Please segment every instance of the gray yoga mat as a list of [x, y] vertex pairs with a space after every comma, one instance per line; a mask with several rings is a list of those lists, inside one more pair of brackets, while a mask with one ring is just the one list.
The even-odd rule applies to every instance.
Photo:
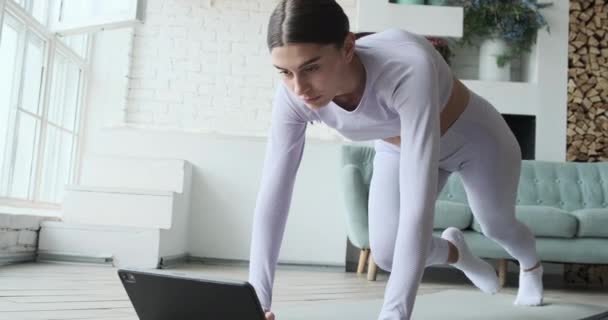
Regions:
[[[534, 320], [576, 320], [590, 318], [599, 320], [605, 318], [597, 315], [608, 313], [608, 302], [606, 306], [571, 303], [553, 299], [545, 299], [545, 305], [538, 307], [517, 307], [513, 305], [514, 296], [506, 294], [487, 295], [480, 292], [459, 290], [447, 290], [436, 293], [422, 295], [417, 297], [413, 318], [417, 320], [486, 320], [490, 319], [497, 320], [527, 319]], [[376, 320], [383, 300], [359, 300], [361, 301], [329, 302], [320, 302], [294, 306], [286, 305], [278, 306], [275, 310], [278, 320], [334, 320], [338, 319], [361, 320]]]

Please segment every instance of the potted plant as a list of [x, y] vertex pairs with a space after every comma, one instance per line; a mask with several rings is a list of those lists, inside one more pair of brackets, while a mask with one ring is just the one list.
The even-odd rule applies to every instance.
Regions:
[[552, 4], [539, 4], [533, 0], [449, 0], [450, 5], [462, 6], [464, 11], [463, 36], [458, 42], [461, 46], [469, 46], [480, 40], [480, 62], [479, 77], [483, 80], [497, 80], [506, 81], [510, 80], [510, 61], [524, 52], [529, 52], [536, 39], [537, 31], [545, 27], [550, 31], [547, 22], [540, 12], [541, 9]]

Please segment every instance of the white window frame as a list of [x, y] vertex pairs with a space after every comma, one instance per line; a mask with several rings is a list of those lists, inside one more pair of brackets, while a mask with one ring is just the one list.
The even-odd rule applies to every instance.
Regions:
[[60, 210], [61, 204], [45, 202], [39, 200], [43, 164], [48, 121], [48, 114], [51, 92], [48, 85], [52, 80], [55, 51], [59, 51], [82, 70], [78, 100], [79, 110], [77, 110], [79, 117], [75, 127], [76, 132], [71, 133], [77, 138], [74, 144], [74, 161], [69, 174], [73, 182], [76, 178], [79, 171], [82, 148], [82, 136], [84, 121], [86, 114], [86, 96], [89, 68], [89, 58], [93, 41], [88, 41], [87, 57], [81, 57], [58, 38], [57, 34], [52, 32], [39, 22], [19, 5], [11, 0], [0, 0], [5, 7], [0, 16], [4, 17], [6, 13], [11, 14], [15, 19], [24, 24], [27, 32], [33, 32], [46, 42], [46, 51], [43, 64], [44, 72], [44, 77], [41, 87], [41, 98], [39, 102], [42, 109], [38, 145], [36, 152], [35, 175], [32, 196], [31, 200], [27, 200], [12, 198], [0, 197], [0, 208], [14, 207], [47, 210]]
[[2, 31], [3, 25], [4, 11], [6, 3], [7, 0], [0, 0], [0, 43], [2, 39]]
[[[43, 63], [40, 77], [46, 72], [46, 61], [48, 61], [48, 48], [47, 50], [48, 42], [35, 31], [28, 27], [27, 23], [16, 17], [14, 17], [18, 24], [22, 25], [23, 29], [19, 31], [23, 33], [18, 45], [20, 55], [20, 59], [17, 64], [20, 75], [19, 78], [19, 82], [15, 89], [17, 90], [16, 95], [18, 101], [14, 101], [15, 104], [10, 106], [13, 114], [14, 133], [12, 145], [15, 146], [19, 138], [18, 135], [20, 124], [21, 113], [26, 113], [40, 121], [40, 128], [37, 130], [42, 130], [42, 116], [40, 116], [22, 108], [23, 93], [25, 78], [25, 66], [27, 54], [29, 38], [33, 32], [33, 35], [42, 38], [44, 48], [46, 52], [44, 52]], [[16, 159], [17, 148], [13, 148], [10, 160], [7, 164], [9, 166], [13, 166]], [[45, 84], [42, 80], [40, 86], [38, 95], [40, 99], [45, 89]], [[13, 173], [15, 172], [10, 172], [7, 181], [8, 186], [12, 185]], [[32, 195], [31, 190], [26, 197], [30, 198]], [[42, 107], [39, 99], [38, 104], [38, 108]], [[39, 135], [38, 138], [38, 147], [40, 147]], [[36, 149], [36, 153], [38, 157], [38, 152]], [[16, 94], [13, 91], [13, 96]], [[32, 180], [31, 175], [29, 180]]]
[[[64, 17], [63, 7], [67, 1], [76, 1], [80, 4], [90, 3], [89, 8], [93, 8], [95, 3], [99, 3], [99, 0], [55, 0], [50, 7], [49, 27], [52, 32], [62, 35], [70, 35], [94, 32], [135, 26], [142, 23], [144, 19], [145, 9], [145, 0], [104, 0], [110, 11], [104, 14], [99, 14], [95, 12], [79, 12], [78, 17], [72, 19]], [[113, 3], [120, 5], [114, 7]]]

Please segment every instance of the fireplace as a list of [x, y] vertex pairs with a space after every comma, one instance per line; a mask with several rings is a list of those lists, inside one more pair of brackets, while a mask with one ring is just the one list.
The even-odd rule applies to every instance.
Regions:
[[536, 122], [536, 116], [522, 115], [502, 114], [503, 118], [504, 118], [516, 137], [516, 138], [519, 143], [522, 153], [522, 159], [527, 160], [535, 159]]

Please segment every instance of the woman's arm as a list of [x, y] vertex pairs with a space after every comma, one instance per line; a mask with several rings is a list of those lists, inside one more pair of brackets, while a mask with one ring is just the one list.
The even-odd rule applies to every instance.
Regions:
[[408, 57], [416, 62], [405, 71], [393, 95], [393, 107], [398, 111], [401, 121], [400, 184], [400, 216], [391, 275], [387, 285], [384, 303], [380, 319], [401, 320], [410, 318], [430, 245], [433, 225], [434, 205], [437, 189], [439, 142], [440, 133], [439, 118], [439, 104], [435, 66], [430, 58], [423, 54]]
[[257, 198], [254, 216], [251, 243], [249, 274], [249, 281], [255, 289], [264, 310], [270, 310], [275, 270], [287, 219], [296, 175], [301, 159], [305, 142], [306, 121], [295, 110], [284, 86], [280, 85], [275, 96], [273, 109], [272, 122], [266, 152], [260, 187]]

